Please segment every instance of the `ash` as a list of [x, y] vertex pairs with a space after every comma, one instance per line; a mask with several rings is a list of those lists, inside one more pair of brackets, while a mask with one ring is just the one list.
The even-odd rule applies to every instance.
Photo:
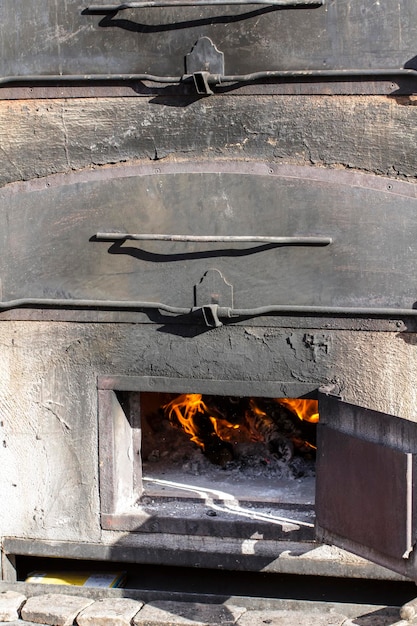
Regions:
[[163, 428], [163, 434], [159, 431], [158, 438], [148, 437], [146, 446], [142, 449], [143, 469], [146, 475], [167, 477], [172, 474], [186, 476], [203, 477], [210, 482], [220, 480], [236, 481], [261, 479], [298, 479], [306, 477], [315, 477], [315, 459], [308, 455], [296, 455], [288, 461], [278, 458], [270, 452], [267, 446], [261, 443], [241, 443], [233, 445], [233, 459], [221, 465], [215, 464], [206, 457], [201, 449], [189, 440], [186, 435], [167, 424], [167, 429]]

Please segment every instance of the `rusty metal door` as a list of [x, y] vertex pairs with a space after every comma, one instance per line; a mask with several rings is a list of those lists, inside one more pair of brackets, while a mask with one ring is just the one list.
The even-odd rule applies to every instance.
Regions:
[[415, 552], [417, 525], [416, 489], [417, 423], [393, 416], [343, 402], [333, 391], [322, 389], [319, 394], [320, 423], [318, 429], [318, 446], [316, 504], [316, 536], [318, 540], [338, 546], [411, 578], [417, 579]]

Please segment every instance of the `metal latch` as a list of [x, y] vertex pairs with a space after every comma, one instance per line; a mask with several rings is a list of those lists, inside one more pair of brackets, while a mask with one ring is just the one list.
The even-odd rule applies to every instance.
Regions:
[[197, 93], [201, 95], [212, 95], [213, 92], [209, 84], [209, 76], [212, 80], [213, 75], [224, 76], [224, 54], [217, 49], [215, 45], [209, 37], [204, 36], [199, 38], [189, 54], [186, 55], [185, 60], [186, 74], [192, 75]]
[[223, 324], [220, 320], [218, 314], [218, 304], [210, 304], [202, 306], [202, 311], [205, 323], [208, 327], [213, 328], [217, 328], [223, 326]]

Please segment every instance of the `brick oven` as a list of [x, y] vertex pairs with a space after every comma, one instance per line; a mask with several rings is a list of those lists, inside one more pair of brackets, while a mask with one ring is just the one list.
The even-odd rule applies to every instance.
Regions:
[[[26, 1], [3, 2], [1, 26], [4, 49], [0, 95], [0, 125], [4, 131], [0, 197], [1, 266], [0, 332], [2, 351], [0, 371], [1, 497], [2, 579], [14, 580], [19, 557], [49, 558], [346, 576], [415, 577], [416, 317], [417, 215], [414, 94], [416, 82], [414, 6], [412, 1], [381, 7], [357, 0], [279, 0], [261, 5], [214, 2], [90, 5], [70, 0], [59, 7], [49, 0]], [[211, 408], [192, 437], [201, 439], [199, 449], [173, 424], [180, 414], [160, 409], [180, 396], [195, 394]], [[300, 420], [286, 406], [289, 399], [312, 401], [320, 422]], [[247, 428], [249, 436], [223, 434]], [[320, 549], [317, 539], [335, 547]]]

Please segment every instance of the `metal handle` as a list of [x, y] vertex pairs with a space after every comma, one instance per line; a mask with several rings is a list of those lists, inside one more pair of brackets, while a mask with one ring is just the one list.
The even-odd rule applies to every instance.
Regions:
[[299, 245], [326, 246], [332, 244], [332, 238], [328, 237], [312, 236], [279, 237], [261, 236], [225, 236], [211, 235], [207, 236], [195, 235], [154, 234], [138, 234], [99, 232], [95, 235], [96, 239], [110, 241], [127, 240], [150, 241], [165, 241], [206, 243], [210, 242], [221, 243], [259, 243], [283, 245]]
[[102, 11], [109, 12], [133, 9], [177, 6], [201, 6], [240, 5], [251, 5], [258, 4], [282, 7], [285, 8], [310, 7], [317, 7], [325, 5], [325, 0], [138, 0], [140, 1], [126, 2], [120, 4], [90, 5], [85, 10], [89, 12], [98, 12]]

